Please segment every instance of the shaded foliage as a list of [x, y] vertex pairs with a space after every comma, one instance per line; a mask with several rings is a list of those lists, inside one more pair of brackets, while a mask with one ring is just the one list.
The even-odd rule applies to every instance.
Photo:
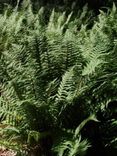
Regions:
[[[88, 149], [90, 156], [89, 144], [86, 139], [88, 138], [92, 145], [91, 151], [94, 155], [99, 154], [100, 149], [107, 151], [109, 147], [112, 151], [116, 151], [117, 139], [116, 133], [117, 127], [116, 116], [117, 110], [116, 103], [117, 99], [116, 95], [117, 87], [117, 31], [117, 10], [115, 5], [113, 3], [113, 8], [108, 10], [107, 13], [100, 11], [98, 18], [89, 30], [88, 24], [91, 22], [92, 12], [88, 10], [87, 4], [83, 7], [82, 11], [79, 10], [77, 17], [74, 17], [74, 13], [67, 14], [64, 12], [59, 12], [53, 9], [47, 21], [45, 15], [46, 9], [43, 7], [38, 10], [38, 13], [34, 13], [30, 1], [26, 1], [20, 10], [16, 7], [13, 9], [8, 8], [3, 14], [0, 14], [0, 29], [1, 33], [0, 40], [0, 48], [1, 66], [0, 71], [1, 87], [0, 120], [1, 118], [0, 129], [0, 135], [1, 137], [0, 144], [14, 149], [19, 152], [26, 151], [25, 155], [37, 155], [40, 153], [45, 156], [52, 155], [52, 146], [57, 144], [57, 153], [59, 156], [65, 153], [70, 156], [85, 155]], [[87, 117], [91, 116], [92, 114], [96, 115], [99, 122], [94, 123], [94, 122], [85, 123]], [[60, 148], [62, 154], [58, 152]], [[76, 133], [80, 134], [76, 137]]]

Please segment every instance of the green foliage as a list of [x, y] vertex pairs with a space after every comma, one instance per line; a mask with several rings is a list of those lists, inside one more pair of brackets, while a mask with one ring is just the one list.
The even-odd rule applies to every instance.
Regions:
[[[20, 11], [17, 7], [14, 10], [8, 9], [2, 14], [0, 14], [0, 29], [1, 33], [0, 40], [0, 58], [1, 72], [0, 79], [1, 80], [0, 115], [1, 122], [0, 129], [0, 136], [2, 136], [2, 141], [0, 143], [12, 147], [8, 144], [9, 138], [11, 144], [14, 143], [13, 147], [23, 148], [22, 146], [18, 147], [18, 143], [22, 145], [31, 146], [41, 145], [41, 141], [49, 136], [54, 137], [53, 131], [54, 132], [63, 128], [69, 129], [76, 129], [74, 136], [84, 127], [86, 121], [81, 124], [80, 127], [76, 128], [85, 118], [91, 114], [97, 114], [101, 109], [101, 114], [107, 113], [106, 106], [109, 101], [117, 100], [116, 94], [117, 88], [117, 52], [117, 12], [115, 4], [112, 9], [105, 13], [101, 11], [98, 19], [89, 30], [87, 26], [90, 13], [87, 14], [88, 11], [86, 5], [83, 9], [83, 13], [74, 19], [73, 12], [68, 15], [65, 12], [59, 13], [53, 10], [48, 21], [45, 22], [45, 16], [44, 18], [45, 9], [41, 8], [37, 13], [33, 13], [31, 2], [25, 4]], [[79, 154], [81, 155], [85, 153], [89, 145], [87, 141], [82, 140], [80, 135], [77, 138], [65, 141], [61, 146], [61, 155], [63, 155], [64, 151], [68, 152], [67, 155], [74, 156]], [[112, 129], [110, 130], [108, 126], [108, 117], [105, 122], [106, 126], [102, 124], [100, 128], [103, 129], [103, 126], [107, 127], [109, 132], [117, 127], [112, 125], [116, 125], [116, 118], [112, 116], [110, 110], [111, 125]], [[104, 147], [107, 145], [115, 147], [116, 137], [115, 132], [112, 137], [104, 143]], [[58, 133], [56, 137], [63, 137]]]
[[68, 141], [70, 140], [65, 141], [58, 146], [60, 147], [56, 147], [55, 150], [57, 153], [58, 151], [58, 156], [64, 156], [62, 155], [66, 156], [64, 155], [69, 156], [74, 156], [78, 155], [81, 156], [85, 155], [85, 154], [87, 150], [90, 146], [86, 140], [81, 141], [81, 137], [78, 138], [74, 140], [72, 140]]
[[87, 140], [82, 140], [81, 137], [80, 133], [82, 129], [86, 124], [88, 122], [91, 120], [97, 121], [97, 118], [96, 120], [95, 115], [92, 115], [90, 116], [86, 119], [76, 128], [74, 132], [72, 131], [70, 131], [68, 132], [72, 134], [72, 137], [67, 138], [67, 140], [62, 140], [64, 141], [59, 143], [61, 144], [58, 144], [58, 145], [54, 147], [54, 151], [58, 153], [58, 156], [74, 156], [78, 155], [81, 156], [86, 155], [86, 151], [87, 151], [89, 147], [91, 147]]

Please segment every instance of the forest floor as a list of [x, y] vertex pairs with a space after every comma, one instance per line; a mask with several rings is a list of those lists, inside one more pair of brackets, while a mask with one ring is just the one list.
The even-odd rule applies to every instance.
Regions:
[[16, 156], [16, 152], [13, 151], [8, 149], [2, 148], [0, 148], [0, 156]]

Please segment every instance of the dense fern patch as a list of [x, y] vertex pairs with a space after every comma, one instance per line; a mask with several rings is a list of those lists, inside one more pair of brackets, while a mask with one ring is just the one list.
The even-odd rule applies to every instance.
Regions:
[[72, 12], [69, 14], [57, 12], [53, 9], [47, 23], [45, 15], [46, 10], [43, 6], [37, 13], [33, 12], [31, 3], [29, 2], [22, 6], [22, 7], [19, 11], [17, 7], [13, 9], [8, 8], [3, 14], [0, 14], [0, 59], [0, 74], [1, 85], [0, 110], [0, 145], [10, 148], [17, 151], [17, 155], [30, 155], [32, 154], [36, 156], [40, 155], [49, 156], [49, 155], [68, 156], [86, 155], [88, 150], [89, 155], [96, 155], [100, 149], [106, 152], [108, 148], [113, 154], [117, 149], [117, 105], [117, 48], [117, 10], [115, 4], [106, 14], [101, 10], [98, 18], [90, 29], [88, 28], [89, 20], [92, 16], [92, 12], [88, 11], [87, 5], [83, 7], [83, 12], [79, 11], [78, 16], [74, 18], [74, 13]]

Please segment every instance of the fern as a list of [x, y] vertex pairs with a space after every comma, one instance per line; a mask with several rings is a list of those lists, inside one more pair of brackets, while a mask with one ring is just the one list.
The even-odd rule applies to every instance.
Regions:
[[[75, 129], [78, 124], [87, 116], [92, 113], [97, 113], [101, 110], [102, 115], [104, 112], [100, 109], [105, 109], [109, 99], [116, 99], [117, 81], [117, 54], [116, 56], [117, 44], [116, 37], [117, 29], [116, 22], [117, 18], [115, 4], [113, 7], [108, 13], [100, 12], [98, 19], [90, 29], [87, 29], [87, 25], [81, 25], [80, 19], [85, 24], [87, 24], [87, 13], [91, 14], [87, 10], [87, 6], [85, 6], [81, 15], [74, 19], [74, 15], [72, 11], [68, 16], [66, 12], [60, 13], [53, 10], [48, 21], [45, 22], [45, 9], [41, 8], [38, 13], [33, 13], [32, 4], [28, 1], [19, 11], [17, 7], [13, 10], [7, 9], [5, 13], [0, 15], [0, 28], [1, 32], [0, 41], [0, 54], [1, 60], [0, 64], [1, 66], [0, 70], [1, 88], [0, 118], [1, 126], [0, 132], [3, 136], [0, 144], [5, 144], [10, 147], [8, 143], [9, 139], [12, 146], [14, 137], [16, 142], [15, 146], [17, 147], [19, 139], [22, 144], [29, 145], [31, 141], [33, 147], [37, 144], [41, 144], [40, 137], [41, 132], [51, 131], [51, 137], [54, 130], [58, 129], [67, 128], [69, 127]], [[84, 154], [89, 145], [86, 141], [82, 141], [79, 133], [81, 129], [85, 124], [86, 120], [76, 130], [72, 139], [64, 142], [61, 146], [61, 155], [69, 155]], [[116, 142], [115, 134], [110, 140], [103, 144], [109, 145]], [[109, 129], [107, 125], [108, 121], [105, 123], [109, 131]], [[76, 137], [78, 132], [78, 139]], [[93, 118], [90, 117], [88, 120]]]
[[81, 137], [80, 133], [81, 129], [85, 126], [88, 121], [92, 120], [97, 121], [97, 120], [93, 114], [92, 116], [91, 116], [85, 120], [76, 128], [75, 132], [71, 132], [73, 136], [72, 137], [70, 140], [65, 140], [58, 145], [58, 146], [54, 148], [54, 151], [58, 153], [58, 156], [69, 155], [67, 156], [72, 156], [81, 155], [81, 156], [85, 155], [87, 150], [90, 146], [90, 145], [87, 140], [82, 140]]

